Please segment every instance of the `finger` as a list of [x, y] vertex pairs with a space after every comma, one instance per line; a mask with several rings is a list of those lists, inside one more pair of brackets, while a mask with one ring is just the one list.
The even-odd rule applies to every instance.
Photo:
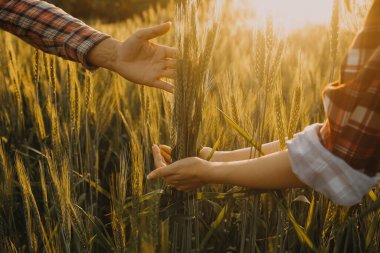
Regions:
[[161, 151], [161, 156], [164, 158], [165, 162], [169, 164], [173, 162], [172, 161], [171, 155], [162, 150]]
[[153, 171], [147, 175], [147, 179], [150, 180], [156, 179], [159, 178], [165, 178], [166, 181], [166, 177], [167, 177], [173, 174], [173, 171], [171, 167], [167, 166], [165, 167], [158, 168]]
[[175, 69], [177, 64], [177, 61], [174, 59], [167, 59], [165, 63], [165, 68], [168, 69]]
[[173, 93], [174, 91], [174, 86], [171, 84], [167, 82], [161, 80], [157, 80], [150, 86], [164, 90], [168, 92]]
[[206, 159], [208, 157], [212, 150], [213, 149], [208, 147], [204, 147], [200, 150], [199, 155], [200, 157], [204, 159]]
[[167, 58], [171, 58], [176, 59], [177, 57], [178, 51], [179, 50], [173, 47], [164, 46], [160, 46], [164, 49], [165, 55]]
[[167, 22], [165, 23], [151, 27], [146, 28], [142, 29], [139, 30], [135, 33], [138, 38], [145, 40], [150, 40], [157, 37], [165, 34], [169, 31], [171, 26], [171, 22]]
[[167, 70], [163, 70], [162, 73], [162, 77], [164, 77], [174, 79], [176, 78], [176, 70], [174, 69], [165, 69]]
[[171, 147], [164, 145], [159, 145], [161, 153], [161, 154], [164, 158], [167, 163], [170, 164], [172, 163], [171, 151]]
[[160, 150], [162, 150], [169, 154], [171, 154], [172, 150], [173, 149], [169, 146], [165, 145], [159, 145]]
[[165, 164], [162, 159], [161, 153], [159, 147], [157, 145], [153, 145], [152, 149], [153, 153], [154, 163], [156, 168], [160, 168], [165, 166]]

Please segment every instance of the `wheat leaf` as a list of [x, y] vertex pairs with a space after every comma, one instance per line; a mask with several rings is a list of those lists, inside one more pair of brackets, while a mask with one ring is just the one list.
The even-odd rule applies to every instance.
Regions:
[[208, 242], [212, 235], [225, 218], [226, 214], [227, 214], [231, 204], [233, 203], [231, 201], [227, 203], [219, 213], [217, 217], [214, 222], [212, 222], [210, 230], [208, 231], [206, 235], [203, 239], [200, 245], [200, 248], [203, 249], [206, 245], [207, 241]]
[[264, 154], [261, 149], [252, 139], [245, 130], [244, 130], [235, 122], [225, 113], [222, 110], [218, 108], [218, 109], [222, 114], [228, 123], [243, 137], [261, 154], [259, 155], [264, 155]]
[[102, 194], [109, 199], [111, 199], [111, 194], [103, 188], [100, 185], [93, 181], [87, 178], [79, 173], [75, 171], [73, 171], [73, 173], [81, 178], [91, 186], [97, 191]]
[[214, 145], [211, 151], [207, 157], [206, 160], [209, 161], [210, 161], [218, 147], [219, 147], [221, 139], [221, 135], [220, 135]]
[[305, 232], [297, 222], [295, 219], [293, 214], [289, 208], [288, 212], [288, 216], [292, 224], [295, 229], [297, 235], [301, 242], [305, 243], [310, 247], [308, 248], [314, 249], [314, 246], [311, 240]]
[[370, 190], [368, 194], [372, 201], [375, 202], [377, 199], [377, 197], [373, 190]]
[[314, 214], [315, 202], [315, 198], [313, 193], [312, 199], [310, 204], [307, 218], [305, 228], [305, 230], [306, 234], [307, 232], [311, 226], [312, 219]]

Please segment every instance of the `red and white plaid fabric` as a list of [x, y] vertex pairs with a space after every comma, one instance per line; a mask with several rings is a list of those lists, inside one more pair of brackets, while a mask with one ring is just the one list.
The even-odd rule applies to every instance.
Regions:
[[352, 168], [342, 159], [333, 154], [322, 145], [319, 135], [322, 124], [314, 124], [305, 128], [303, 132], [296, 134], [294, 138], [287, 142], [288, 151], [293, 173], [304, 183], [313, 189], [323, 194], [335, 203], [339, 205], [348, 206], [355, 204], [360, 203], [363, 196], [368, 193], [371, 188], [380, 182], [380, 174], [374, 177], [370, 177]]
[[356, 37], [341, 67], [341, 78], [339, 82], [330, 85], [323, 91], [327, 120], [320, 132], [320, 136], [325, 147], [335, 155], [341, 158], [353, 168], [362, 172], [370, 176], [374, 176], [378, 172], [380, 172], [380, 1], [376, 0], [373, 5], [367, 17], [364, 28]]
[[326, 87], [323, 93], [327, 120], [324, 124], [316, 124], [306, 127], [304, 131], [296, 135], [294, 139], [287, 142], [288, 151], [293, 173], [303, 182], [310, 187], [326, 196], [337, 204], [347, 206], [360, 203], [363, 196], [374, 186], [380, 182], [379, 164], [380, 158], [380, 0], [376, 0], [367, 18], [364, 28], [357, 36], [342, 65], [340, 81]]
[[0, 28], [1, 28], [19, 37], [28, 43], [48, 53], [57, 55], [63, 58], [82, 63], [86, 68], [93, 69], [86, 60], [89, 51], [97, 44], [110, 36], [99, 32], [77, 19], [64, 12], [63, 10], [53, 5], [43, 1], [31, 0], [0, 0]]

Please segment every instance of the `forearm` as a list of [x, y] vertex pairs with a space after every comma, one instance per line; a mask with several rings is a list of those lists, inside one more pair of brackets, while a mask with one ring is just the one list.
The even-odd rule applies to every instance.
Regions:
[[293, 174], [287, 151], [281, 151], [255, 159], [231, 162], [210, 162], [208, 171], [205, 175], [205, 182], [210, 183], [236, 185], [258, 189], [280, 189], [298, 187], [304, 187], [304, 184]]
[[101, 42], [97, 45], [92, 48], [89, 53], [87, 59], [88, 63], [94, 66], [99, 67], [105, 68], [110, 70], [114, 70], [115, 68], [115, 60], [117, 56], [117, 52], [119, 47], [121, 46], [122, 42], [114, 39], [112, 38], [108, 38]]
[[0, 21], [0, 28], [1, 28], [17, 36], [37, 48], [45, 52], [59, 56], [66, 59], [82, 63], [85, 67], [90, 68], [94, 67], [87, 63], [87, 57], [90, 50], [110, 36], [102, 33], [88, 26], [84, 23], [68, 14], [61, 9], [44, 1], [30, 0], [11, 0], [7, 1], [1, 0]]
[[[224, 162], [237, 161], [250, 159], [259, 157], [259, 152], [252, 147], [247, 147], [249, 148], [245, 148], [231, 151], [216, 151], [210, 161], [217, 162]], [[262, 145], [262, 151], [265, 155], [280, 151], [281, 150], [280, 145], [278, 140], [273, 142], [267, 143]]]
[[10, 1], [8, 0], [0, 0], [0, 10]]

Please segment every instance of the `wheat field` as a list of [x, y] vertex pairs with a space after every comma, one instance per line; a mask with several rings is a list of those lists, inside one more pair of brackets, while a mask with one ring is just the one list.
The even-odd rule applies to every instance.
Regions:
[[[174, 95], [133, 84], [106, 70], [86, 71], [78, 64], [49, 55], [35, 49], [8, 33], [0, 33], [0, 252], [271, 252], [378, 252], [380, 245], [379, 191], [375, 189], [365, 196], [361, 204], [345, 208], [336, 205], [320, 194], [309, 189], [299, 189], [279, 191], [261, 191], [225, 185], [209, 185], [190, 193], [180, 193], [168, 188], [160, 181], [147, 181], [146, 176], [154, 167], [151, 149], [153, 144], [162, 143], [176, 146], [176, 159], [197, 155], [200, 147], [207, 146], [219, 150], [231, 150], [279, 140], [283, 147], [287, 138], [313, 122], [323, 122], [324, 116], [321, 93], [324, 86], [339, 77], [339, 65], [360, 25], [365, 11], [358, 9], [356, 15], [339, 15], [336, 5], [330, 26], [309, 26], [283, 37], [270, 17], [263, 26], [243, 25], [248, 12], [237, 16], [228, 0], [212, 15], [215, 6], [205, 1], [198, 5], [191, 1], [179, 8], [173, 1], [166, 8], [152, 7], [141, 16], [112, 24], [92, 22], [93, 26], [120, 39], [140, 28], [173, 19], [175, 30], [157, 42], [181, 48], [177, 70], [176, 91]], [[344, 20], [348, 23], [343, 30], [338, 24]]]

